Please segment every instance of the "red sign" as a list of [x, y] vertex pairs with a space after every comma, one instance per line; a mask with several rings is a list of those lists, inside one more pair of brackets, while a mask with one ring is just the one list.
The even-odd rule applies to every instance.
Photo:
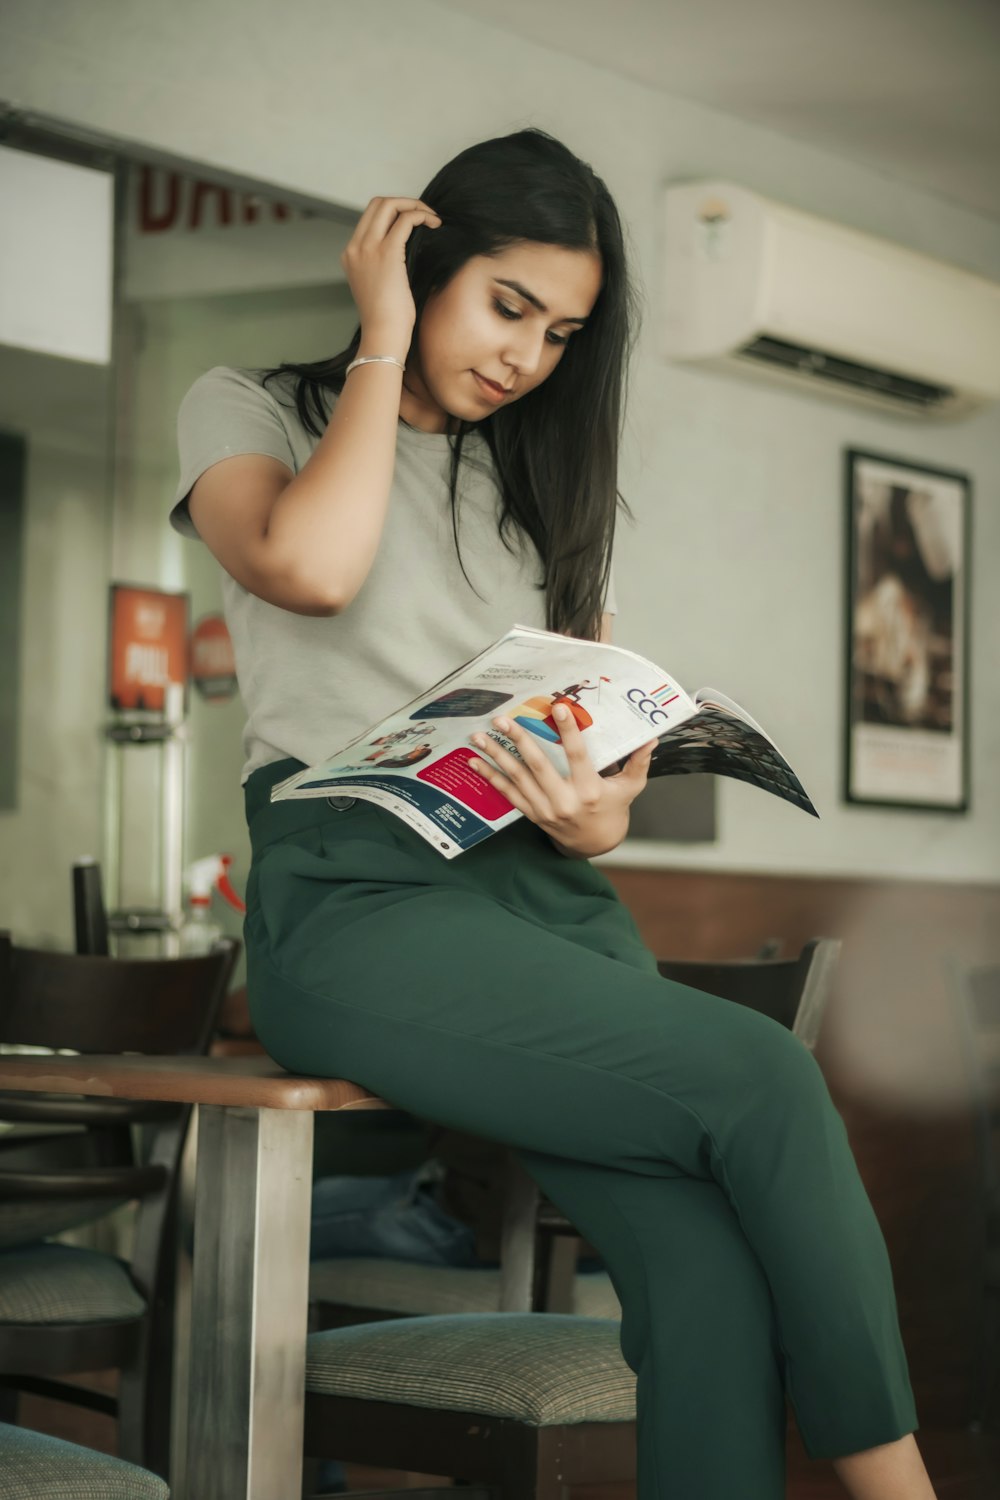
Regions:
[[220, 614], [205, 615], [197, 622], [191, 638], [191, 673], [194, 684], [201, 696], [212, 701], [230, 699], [237, 690], [236, 666], [232, 643], [224, 618]]
[[209, 224], [229, 226], [235, 223], [254, 224], [259, 221], [261, 204], [265, 206], [265, 214], [278, 223], [292, 220], [293, 210], [288, 204], [275, 200], [263, 200], [257, 193], [248, 193], [215, 183], [183, 177], [175, 171], [156, 168], [141, 166], [138, 175], [138, 229], [141, 234], [161, 233], [175, 228], [198, 230]]
[[173, 593], [149, 588], [112, 584], [110, 588], [109, 675], [109, 698], [112, 709], [164, 712], [166, 687], [176, 684], [186, 688], [188, 661], [187, 645], [189, 598], [188, 593]]

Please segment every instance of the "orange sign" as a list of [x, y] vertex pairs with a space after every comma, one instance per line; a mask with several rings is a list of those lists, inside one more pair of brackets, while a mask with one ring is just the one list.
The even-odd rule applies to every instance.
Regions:
[[189, 598], [188, 593], [171, 593], [154, 589], [112, 583], [110, 593], [109, 695], [112, 709], [164, 712], [166, 687], [177, 683], [186, 687], [188, 666], [187, 642]]
[[191, 639], [191, 672], [193, 683], [203, 698], [214, 701], [231, 698], [237, 690], [236, 666], [232, 642], [224, 619], [219, 613], [203, 616], [196, 624]]

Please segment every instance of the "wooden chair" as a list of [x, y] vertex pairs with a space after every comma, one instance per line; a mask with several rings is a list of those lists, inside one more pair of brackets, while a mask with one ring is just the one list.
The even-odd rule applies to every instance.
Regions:
[[[25, 1390], [117, 1415], [121, 1456], [167, 1478], [169, 1468], [176, 1187], [190, 1107], [123, 1100], [2, 1093], [0, 1117], [18, 1128], [0, 1136], [0, 1393]], [[237, 957], [240, 944], [227, 938], [204, 958], [118, 959], [17, 948], [0, 934], [0, 1043], [88, 1053], [204, 1054]], [[45, 1238], [133, 1200], [139, 1200], [130, 1264], [102, 1252], [49, 1241]], [[119, 1371], [118, 1397], [84, 1388], [66, 1377], [97, 1371]], [[3, 1415], [16, 1418], [16, 1394], [5, 1401]]]
[[[551, 1269], [539, 1275], [538, 1266], [560, 1238], [576, 1241], [576, 1230], [553, 1208], [540, 1210], [538, 1188], [512, 1157], [505, 1202], [498, 1311], [391, 1315], [310, 1333], [306, 1385], [305, 1453], [310, 1456], [460, 1478], [480, 1486], [497, 1500], [561, 1500], [576, 1485], [635, 1480], [635, 1378], [620, 1355], [618, 1317], [591, 1317], [551, 1310], [557, 1291]], [[663, 976], [755, 1008], [788, 1027], [811, 1051], [816, 1044], [840, 946], [837, 940], [816, 939], [795, 959], [702, 964], [661, 961]], [[572, 1285], [575, 1259], [565, 1255], [557, 1271]], [[391, 1493], [411, 1500], [412, 1490]], [[450, 1490], [420, 1492], [444, 1497]]]
[[751, 960], [712, 962], [661, 960], [657, 965], [662, 976], [708, 993], [718, 995], [766, 1014], [791, 1030], [809, 1050], [815, 1051], [833, 976], [842, 946], [839, 939], [813, 939], [805, 944], [799, 955], [791, 959], [758, 956]]
[[1000, 964], [969, 969], [952, 958], [946, 966], [968, 1077], [975, 1130], [980, 1189], [981, 1212], [979, 1220], [982, 1315], [978, 1323], [979, 1335], [978, 1364], [970, 1431], [1000, 1432]]

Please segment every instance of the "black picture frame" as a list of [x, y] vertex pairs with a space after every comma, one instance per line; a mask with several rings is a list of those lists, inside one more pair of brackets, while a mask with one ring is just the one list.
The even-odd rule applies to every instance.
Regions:
[[968, 474], [851, 447], [844, 450], [846, 542], [843, 799], [847, 804], [954, 814], [968, 813], [970, 798], [970, 632], [972, 485]]

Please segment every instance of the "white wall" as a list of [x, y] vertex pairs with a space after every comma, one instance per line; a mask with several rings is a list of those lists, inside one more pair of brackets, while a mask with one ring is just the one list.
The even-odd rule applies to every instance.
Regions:
[[[820, 825], [746, 787], [722, 784], [719, 844], [710, 848], [626, 848], [619, 854], [673, 865], [994, 881], [1000, 874], [1000, 685], [994, 666], [1000, 649], [1000, 616], [989, 600], [990, 575], [1000, 560], [1000, 413], [992, 411], [960, 426], [918, 426], [666, 365], [657, 354], [659, 198], [666, 180], [705, 175], [733, 178], [774, 197], [1000, 278], [1000, 225], [770, 131], [663, 94], [421, 0], [331, 5], [329, 1], [183, 0], [153, 8], [96, 0], [81, 8], [64, 0], [7, 0], [0, 29], [0, 95], [18, 105], [359, 210], [376, 194], [418, 194], [440, 164], [475, 140], [535, 123], [561, 137], [606, 179], [627, 222], [648, 311], [635, 371], [621, 481], [639, 524], [619, 545], [620, 642], [657, 658], [693, 687], [707, 680], [746, 700], [794, 761], [824, 815]], [[846, 444], [971, 472], [974, 483], [972, 814], [960, 818], [839, 806], [843, 597], [841, 451]]]

